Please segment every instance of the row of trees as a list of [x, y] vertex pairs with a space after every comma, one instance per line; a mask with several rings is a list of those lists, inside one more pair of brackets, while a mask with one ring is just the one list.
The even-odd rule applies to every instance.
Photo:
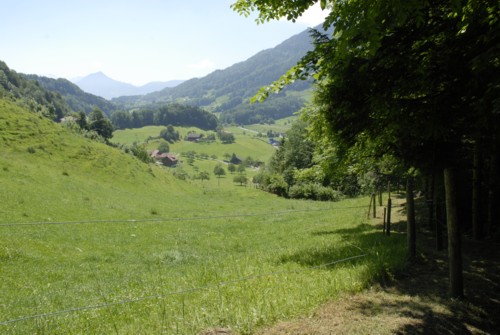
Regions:
[[[315, 78], [316, 88], [314, 107], [307, 109], [306, 118], [312, 128], [312, 136], [322, 152], [322, 165], [329, 168], [341, 167], [354, 158], [361, 159], [360, 155], [369, 157], [382, 167], [385, 160], [393, 160], [406, 171], [417, 171], [433, 183], [436, 192], [443, 183], [446, 191], [450, 264], [450, 295], [459, 298], [463, 295], [460, 251], [459, 230], [471, 225], [476, 239], [498, 231], [498, 218], [500, 182], [498, 168], [500, 121], [500, 25], [498, 18], [500, 4], [495, 1], [395, 1], [367, 0], [347, 2], [332, 0], [320, 0], [321, 7], [329, 11], [323, 29], [334, 28], [332, 37], [313, 30], [315, 48], [277, 82], [259, 92], [255, 99], [265, 99], [269, 94], [298, 79]], [[259, 22], [285, 17], [290, 20], [295, 20], [317, 1], [303, 0], [278, 2], [267, 0], [238, 0], [231, 6], [240, 13], [246, 15], [257, 9]], [[469, 205], [457, 209], [457, 200]], [[465, 183], [456, 186], [457, 177]], [[428, 197], [437, 197], [438, 191]]]
[[[113, 127], [110, 121], [100, 109], [96, 108], [87, 116], [83, 111], [73, 115], [75, 119], [74, 123], [79, 132], [86, 134], [87, 137], [92, 138], [99, 138], [105, 142], [108, 142], [109, 139], [113, 137]], [[66, 124], [68, 127], [72, 127], [72, 121]]]
[[206, 130], [216, 130], [218, 123], [216, 116], [200, 108], [177, 104], [171, 104], [155, 109], [139, 110], [130, 112], [122, 111], [116, 111], [111, 114], [111, 121], [116, 129], [135, 128], [140, 128], [146, 126], [158, 125], [189, 126], [197, 127]]

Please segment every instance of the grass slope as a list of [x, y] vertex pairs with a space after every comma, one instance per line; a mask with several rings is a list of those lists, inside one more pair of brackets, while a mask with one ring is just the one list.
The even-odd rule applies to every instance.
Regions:
[[351, 199], [336, 204], [281, 199], [248, 187], [240, 187], [211, 180], [207, 182], [185, 182], [173, 178], [168, 170], [146, 165], [119, 151], [72, 134], [60, 126], [23, 110], [8, 102], [0, 101], [0, 274], [0, 334], [109, 334], [194, 334], [216, 327], [228, 328], [238, 334], [251, 334], [263, 326], [304, 314], [340, 293], [361, 290], [376, 276], [389, 272], [404, 262], [403, 238], [396, 233], [388, 240], [366, 221], [364, 208], [369, 199]]

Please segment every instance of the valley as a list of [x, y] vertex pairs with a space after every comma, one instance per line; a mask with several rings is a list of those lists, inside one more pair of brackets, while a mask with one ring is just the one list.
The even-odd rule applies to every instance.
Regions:
[[[2, 303], [0, 307], [0, 329], [3, 334], [52, 333], [196, 333], [213, 328], [229, 328], [238, 333], [249, 334], [278, 320], [306, 313], [319, 304], [341, 292], [362, 290], [374, 277], [382, 274], [388, 263], [393, 267], [400, 267], [405, 260], [391, 255], [403, 255], [403, 239], [395, 238], [390, 249], [380, 243], [383, 238], [363, 215], [368, 198], [351, 199], [336, 203], [289, 200], [266, 193], [249, 186], [243, 187], [233, 184], [229, 173], [218, 182], [210, 169], [215, 162], [197, 159], [192, 168], [207, 169], [212, 175], [209, 181], [177, 179], [168, 168], [145, 164], [120, 150], [84, 138], [59, 125], [6, 101], [0, 101], [1, 154], [0, 159], [1, 198], [0, 245]], [[236, 142], [227, 146], [198, 143], [178, 143], [172, 147], [174, 151], [194, 150], [223, 157], [225, 151], [251, 155], [264, 160], [274, 149], [265, 142], [261, 148], [255, 145], [255, 135], [234, 127]], [[123, 142], [149, 137], [158, 129], [147, 129], [117, 133], [115, 139]]]

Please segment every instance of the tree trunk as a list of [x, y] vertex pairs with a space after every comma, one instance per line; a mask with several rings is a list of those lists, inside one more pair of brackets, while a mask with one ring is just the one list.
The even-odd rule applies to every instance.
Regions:
[[440, 198], [436, 198], [435, 203], [435, 228], [436, 246], [436, 250], [440, 251], [444, 249], [443, 240], [443, 224], [445, 220], [443, 213], [441, 204], [441, 200]]
[[487, 224], [486, 228], [488, 235], [492, 236], [497, 228], [498, 222], [499, 197], [498, 197], [500, 185], [498, 169], [498, 158], [496, 148], [498, 147], [494, 145], [490, 159], [489, 173], [488, 194], [488, 203]]
[[433, 169], [431, 176], [429, 194], [427, 195], [428, 215], [428, 227], [431, 231], [436, 228], [435, 227], [436, 221], [435, 223], [434, 216], [434, 204], [435, 182], [435, 173]]
[[448, 245], [449, 267], [449, 293], [452, 298], [463, 298], [463, 273], [461, 247], [461, 236], [458, 222], [457, 207], [455, 175], [454, 169], [450, 168], [446, 168], [444, 171], [444, 176], [446, 199], [447, 227], [448, 229]]
[[413, 194], [413, 184], [410, 176], [407, 180], [406, 194], [406, 198], [407, 226], [407, 240], [410, 260], [414, 260], [416, 257], [416, 231], [415, 214], [415, 210]]
[[482, 172], [482, 163], [481, 146], [479, 141], [476, 141], [474, 147], [473, 170], [473, 175], [472, 180], [473, 184], [472, 191], [472, 219], [473, 237], [475, 240], [479, 240], [483, 238], [483, 225], [481, 217], [481, 212]]

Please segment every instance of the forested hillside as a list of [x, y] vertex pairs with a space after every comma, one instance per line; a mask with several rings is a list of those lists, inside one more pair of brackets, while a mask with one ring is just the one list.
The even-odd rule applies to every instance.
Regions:
[[56, 79], [34, 75], [25, 75], [26, 78], [37, 81], [42, 86], [48, 90], [58, 92], [63, 98], [73, 111], [84, 111], [87, 115], [96, 107], [100, 109], [109, 116], [112, 112], [116, 110], [117, 106], [111, 102], [101, 97], [85, 92], [76, 85], [68, 80], [62, 78]]
[[267, 85], [276, 80], [312, 48], [311, 40], [308, 30], [290, 38], [274, 48], [262, 51], [245, 61], [236, 64], [224, 70], [218, 70], [202, 78], [195, 78], [187, 81], [173, 88], [169, 88], [143, 96], [117, 98], [112, 101], [129, 108], [167, 101], [185, 102], [189, 104], [206, 108], [211, 111], [222, 113], [222, 120], [229, 123], [236, 123], [247, 124], [265, 121], [271, 121], [282, 117], [289, 116], [296, 112], [302, 107], [308, 96], [307, 92], [311, 87], [310, 82], [302, 81], [295, 83], [266, 103], [248, 107], [249, 99], [258, 92], [260, 87]]
[[64, 116], [70, 113], [71, 109], [60, 94], [47, 90], [37, 82], [29, 79], [25, 76], [10, 69], [4, 62], [0, 61], [0, 98], [7, 98], [16, 101], [31, 111], [39, 112], [41, 114], [54, 120], [58, 120]]

